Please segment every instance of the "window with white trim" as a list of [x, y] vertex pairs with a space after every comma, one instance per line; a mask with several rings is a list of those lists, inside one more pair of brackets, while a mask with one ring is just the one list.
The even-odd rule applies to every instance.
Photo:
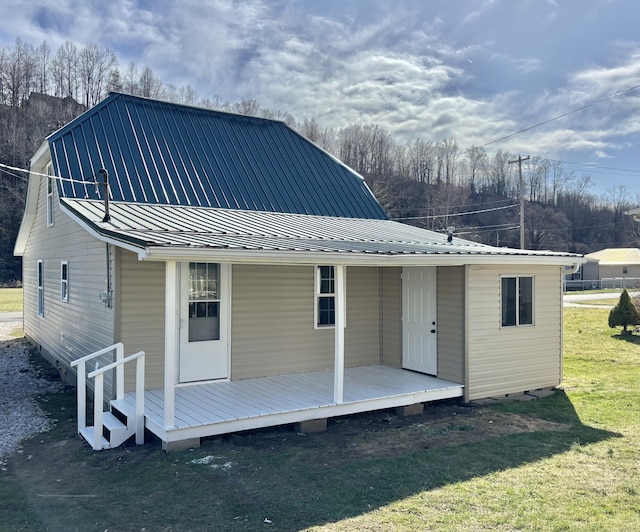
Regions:
[[316, 328], [331, 327], [335, 326], [335, 272], [333, 266], [317, 266], [315, 273], [315, 289]]
[[60, 280], [60, 297], [61, 301], [66, 302], [68, 301], [68, 276], [69, 272], [68, 267], [68, 261], [61, 261]]
[[37, 265], [37, 280], [38, 302], [38, 316], [44, 316], [44, 263], [42, 260], [38, 260]]
[[514, 327], [526, 325], [533, 325], [533, 308], [534, 280], [532, 276], [518, 276], [508, 277], [506, 276], [501, 278], [502, 323], [502, 327]]
[[[55, 185], [53, 177], [48, 177], [47, 180], [47, 226], [54, 226], [54, 216], [53, 193]], [[46, 167], [46, 172], [49, 176], [53, 176], [53, 168], [51, 163], [48, 163]]]

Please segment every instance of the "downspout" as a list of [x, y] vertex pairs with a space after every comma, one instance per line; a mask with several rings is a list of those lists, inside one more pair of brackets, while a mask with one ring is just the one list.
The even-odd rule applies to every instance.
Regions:
[[575, 274], [580, 268], [581, 264], [579, 263], [575, 263], [571, 266], [564, 266], [564, 269], [562, 277], [562, 289], [563, 293], [566, 292], [566, 276]]
[[102, 222], [110, 222], [109, 205], [109, 189], [108, 172], [105, 168], [98, 170], [103, 176], [103, 180], [102, 184], [104, 188], [104, 195], [105, 213]]
[[112, 285], [111, 259], [110, 244], [106, 242], [106, 275], [107, 285], [105, 303], [106, 308], [113, 308], [113, 301], [112, 293], [113, 295]]
[[571, 275], [577, 272], [580, 268], [581, 264], [579, 263], [575, 263], [571, 266], [565, 266], [564, 275]]

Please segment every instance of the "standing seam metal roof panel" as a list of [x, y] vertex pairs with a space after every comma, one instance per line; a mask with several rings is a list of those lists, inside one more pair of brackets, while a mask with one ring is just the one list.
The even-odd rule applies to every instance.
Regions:
[[[55, 174], [67, 178], [92, 180], [103, 166], [109, 172], [111, 199], [117, 201], [135, 201], [153, 204], [184, 205], [355, 218], [388, 219], [360, 176], [281, 122], [162, 102], [121, 94], [113, 93], [106, 99], [49, 137]], [[60, 181], [61, 197], [101, 199], [100, 188]]]

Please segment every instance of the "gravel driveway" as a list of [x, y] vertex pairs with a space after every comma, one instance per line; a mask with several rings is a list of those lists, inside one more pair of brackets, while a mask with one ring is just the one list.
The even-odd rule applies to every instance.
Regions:
[[29, 363], [28, 344], [24, 339], [16, 339], [11, 336], [12, 331], [20, 327], [22, 322], [0, 322], [0, 468], [4, 469], [5, 461], [13, 451], [17, 449], [22, 440], [48, 430], [52, 424], [35, 399], [39, 394], [58, 391], [64, 388], [63, 384], [58, 381], [52, 381], [41, 376], [33, 365]]

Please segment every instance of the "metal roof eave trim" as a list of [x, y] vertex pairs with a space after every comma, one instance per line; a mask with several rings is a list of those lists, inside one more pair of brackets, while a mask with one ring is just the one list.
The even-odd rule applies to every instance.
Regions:
[[107, 229], [87, 219], [65, 203], [62, 197], [59, 202], [61, 210], [73, 220], [93, 236], [100, 240], [133, 252], [139, 255], [141, 261], [146, 255], [147, 243], [136, 239], [125, 239], [118, 233]]
[[307, 251], [287, 251], [205, 248], [172, 248], [151, 246], [146, 249], [144, 260], [155, 261], [187, 261], [207, 259], [222, 262], [245, 264], [267, 264], [271, 265], [286, 264], [306, 265], [311, 264], [331, 264], [355, 266], [407, 266], [430, 265], [450, 266], [473, 265], [539, 265], [572, 266], [586, 262], [582, 257], [573, 256], [493, 255], [446, 254], [397, 254]]

